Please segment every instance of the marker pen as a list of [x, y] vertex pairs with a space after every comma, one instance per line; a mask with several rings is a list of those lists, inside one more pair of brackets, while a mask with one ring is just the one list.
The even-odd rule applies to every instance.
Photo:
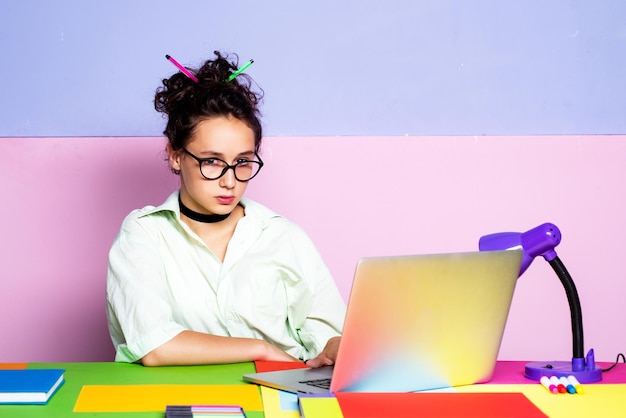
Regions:
[[567, 377], [563, 376], [562, 375], [559, 379], [560, 383], [564, 385], [567, 391], [567, 393], [574, 394], [577, 392], [575, 388], [568, 379]]
[[540, 383], [553, 394], [558, 394], [558, 387], [551, 383], [550, 378], [547, 376], [542, 376], [540, 380]]
[[569, 382], [573, 385], [576, 390], [577, 393], [582, 394], [583, 392], [583, 388], [575, 376], [571, 375], [570, 374], [567, 378]]
[[566, 393], [567, 391], [566, 387], [560, 382], [558, 377], [556, 376], [551, 376], [550, 379], [551, 383], [557, 387], [559, 393]]
[[170, 56], [166, 54], [166, 59], [168, 60], [180, 70], [183, 74], [196, 83], [198, 83], [198, 80], [196, 76], [192, 74], [192, 73]]
[[255, 60], [251, 59], [247, 62], [241, 67], [229, 76], [229, 78], [225, 81], [229, 82], [236, 78], [239, 75], [249, 67], [254, 61]]

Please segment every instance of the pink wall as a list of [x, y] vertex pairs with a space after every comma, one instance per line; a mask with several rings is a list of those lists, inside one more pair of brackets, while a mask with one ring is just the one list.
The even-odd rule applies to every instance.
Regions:
[[[248, 188], [248, 196], [264, 203], [302, 225], [314, 239], [332, 271], [344, 297], [348, 297], [355, 262], [361, 256], [476, 250], [479, 236], [497, 231], [522, 231], [548, 221], [558, 225], [564, 237], [557, 251], [576, 282], [582, 303], [586, 349], [594, 347], [597, 359], [610, 361], [626, 347], [626, 316], [620, 313], [626, 286], [619, 264], [626, 246], [625, 196], [622, 183], [626, 175], [626, 136], [534, 136], [526, 137], [267, 137], [262, 154], [266, 166]], [[169, 173], [163, 154], [164, 143], [162, 138], [0, 138], [0, 150], [6, 159], [0, 167], [0, 229], [4, 238], [1, 244], [0, 312], [1, 326], [0, 361], [71, 361], [110, 360], [114, 357], [105, 322], [104, 293], [107, 252], [124, 215], [134, 208], [161, 202], [177, 185], [177, 178]], [[501, 351], [501, 359], [566, 360], [571, 357], [571, 336], [568, 305], [563, 288], [547, 263], [537, 259], [518, 283]]]

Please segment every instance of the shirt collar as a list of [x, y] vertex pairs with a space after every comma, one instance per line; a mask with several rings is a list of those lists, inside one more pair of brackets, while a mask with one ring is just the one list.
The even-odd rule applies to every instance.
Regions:
[[141, 217], [146, 216], [160, 212], [166, 211], [173, 212], [176, 216], [176, 218], [180, 219], [180, 209], [178, 203], [179, 190], [174, 191], [161, 205], [153, 208], [143, 213]]
[[[254, 222], [264, 229], [269, 225], [271, 219], [282, 217], [265, 206], [245, 197], [241, 199], [240, 204], [244, 207], [245, 215], [244, 219]], [[180, 191], [176, 190], [159, 206], [145, 212], [142, 217], [161, 212], [172, 212], [175, 216], [176, 219], [180, 220], [180, 208], [178, 202], [178, 198]]]

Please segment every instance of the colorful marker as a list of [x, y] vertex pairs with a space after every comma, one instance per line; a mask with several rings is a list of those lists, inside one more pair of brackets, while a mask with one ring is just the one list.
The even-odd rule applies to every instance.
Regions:
[[550, 379], [551, 383], [557, 387], [559, 393], [566, 393], [567, 391], [566, 387], [560, 382], [558, 377], [556, 376], [551, 376]]
[[570, 374], [567, 378], [569, 382], [573, 385], [576, 390], [577, 393], [582, 394], [583, 392], [583, 388], [575, 376], [571, 375]]
[[562, 375], [559, 379], [560, 383], [564, 385], [567, 391], [567, 393], [572, 394], [576, 394], [576, 392], [577, 392], [575, 388], [568, 379], [567, 377], [563, 376]]
[[554, 394], [558, 394], [558, 387], [551, 383], [550, 378], [547, 376], [542, 376], [540, 380], [541, 384], [552, 393]]
[[232, 81], [234, 79], [249, 67], [254, 61], [255, 60], [251, 59], [250, 60], [237, 70], [229, 76], [228, 80], [226, 81], [228, 82]]
[[170, 61], [173, 64], [185, 75], [190, 79], [196, 83], [198, 83], [198, 79], [192, 73], [170, 56], [169, 55], [165, 55], [166, 59]]

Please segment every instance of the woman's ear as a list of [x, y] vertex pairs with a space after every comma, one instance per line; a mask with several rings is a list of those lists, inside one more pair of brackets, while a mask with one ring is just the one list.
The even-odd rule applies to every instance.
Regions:
[[168, 155], [168, 159], [171, 169], [175, 172], [180, 172], [181, 165], [180, 164], [180, 152], [176, 151], [173, 150], [171, 144], [168, 143], [166, 148]]

